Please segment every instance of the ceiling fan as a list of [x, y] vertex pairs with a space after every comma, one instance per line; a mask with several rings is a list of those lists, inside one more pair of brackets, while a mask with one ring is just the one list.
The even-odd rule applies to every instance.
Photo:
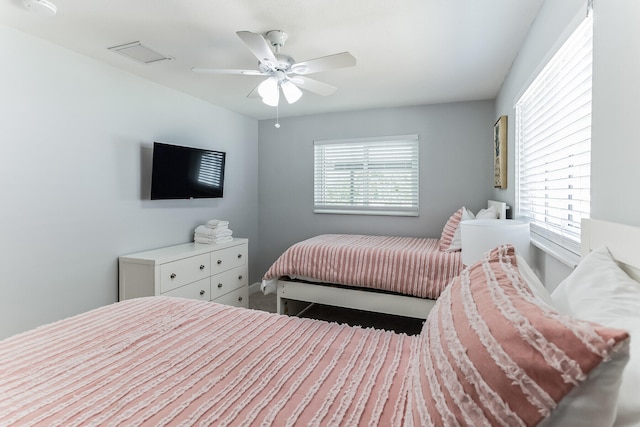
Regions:
[[249, 93], [248, 97], [256, 97], [260, 96], [265, 104], [272, 106], [278, 106], [281, 89], [288, 103], [293, 103], [300, 99], [302, 92], [299, 88], [321, 95], [326, 96], [335, 92], [337, 88], [333, 86], [304, 76], [310, 74], [332, 69], [354, 66], [357, 60], [348, 52], [344, 52], [296, 63], [292, 57], [280, 53], [280, 49], [284, 44], [288, 36], [286, 32], [279, 30], [272, 30], [263, 35], [247, 31], [239, 31], [235, 33], [241, 38], [258, 60], [258, 70], [231, 69], [191, 68], [194, 72], [214, 74], [231, 74], [268, 76], [253, 91]]

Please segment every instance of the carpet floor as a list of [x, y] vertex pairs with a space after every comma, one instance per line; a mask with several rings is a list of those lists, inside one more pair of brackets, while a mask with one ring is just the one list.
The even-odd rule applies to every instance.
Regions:
[[[344, 323], [354, 326], [370, 327], [378, 329], [385, 329], [409, 335], [416, 335], [420, 333], [424, 320], [358, 310], [348, 309], [318, 304], [315, 304], [304, 312], [301, 317], [318, 319], [331, 322]], [[276, 312], [276, 294], [265, 295], [261, 292], [257, 292], [249, 295], [249, 308], [271, 312]]]

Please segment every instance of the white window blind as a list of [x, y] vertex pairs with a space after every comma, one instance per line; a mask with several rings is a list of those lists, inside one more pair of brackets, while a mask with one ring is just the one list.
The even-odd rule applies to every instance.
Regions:
[[517, 210], [519, 215], [529, 219], [532, 232], [579, 255], [581, 219], [590, 216], [590, 194], [592, 63], [592, 17], [587, 17], [542, 70], [516, 104], [516, 135], [518, 150]]
[[418, 135], [403, 135], [400, 136], [359, 139], [314, 141], [314, 213], [339, 213], [418, 216]]

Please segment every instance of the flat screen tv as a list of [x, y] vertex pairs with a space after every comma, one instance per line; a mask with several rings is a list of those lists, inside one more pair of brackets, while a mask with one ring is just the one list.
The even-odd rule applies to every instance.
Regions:
[[151, 191], [151, 200], [172, 199], [218, 198], [223, 197], [225, 162], [226, 153], [222, 152], [167, 144], [154, 141], [153, 152]]

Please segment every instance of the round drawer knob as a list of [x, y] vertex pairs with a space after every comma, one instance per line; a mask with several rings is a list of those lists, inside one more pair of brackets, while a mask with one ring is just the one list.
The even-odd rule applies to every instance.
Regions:
[[222, 288], [223, 284], [222, 283], [218, 283], [217, 287], [218, 285], [218, 288]]
[[237, 257], [238, 259], [242, 258], [242, 254], [238, 254]]
[[222, 264], [222, 260], [217, 260], [217, 264], [219, 265]]
[[200, 265], [199, 269], [200, 267], [200, 270], [204, 270], [205, 266], [204, 265]]
[[240, 295], [238, 298], [238, 302], [239, 300], [241, 302], [243, 299], [242, 295], [241, 297]]
[[243, 276], [241, 275], [239, 275], [238, 278], [238, 280], [242, 280]]
[[170, 276], [171, 279], [175, 279], [176, 278], [176, 274], [174, 273], [173, 272]]
[[205, 291], [204, 290], [200, 290], [200, 294], [201, 296], [205, 294]]

